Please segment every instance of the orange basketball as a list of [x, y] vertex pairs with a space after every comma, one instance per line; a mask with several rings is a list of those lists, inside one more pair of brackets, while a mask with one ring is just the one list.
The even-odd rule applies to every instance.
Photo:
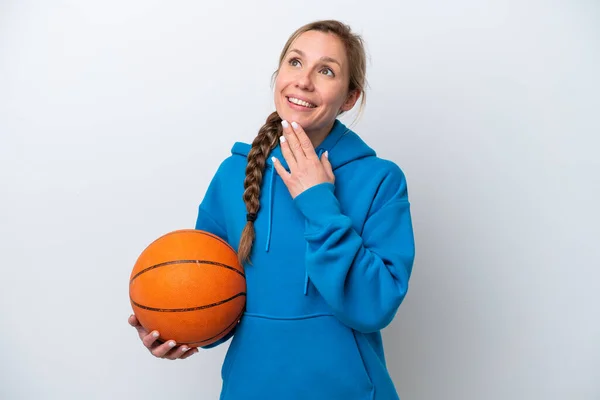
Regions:
[[134, 312], [141, 325], [149, 331], [156, 330], [160, 333], [160, 340], [175, 340], [178, 345], [186, 344], [191, 347], [205, 346], [217, 341], [231, 331], [241, 317], [245, 307], [246, 295], [246, 282], [244, 272], [238, 261], [236, 251], [228, 244], [217, 236], [200, 230], [185, 229], [171, 232], [160, 237], [150, 244], [141, 254], [137, 260], [131, 273], [129, 285], [130, 301]]

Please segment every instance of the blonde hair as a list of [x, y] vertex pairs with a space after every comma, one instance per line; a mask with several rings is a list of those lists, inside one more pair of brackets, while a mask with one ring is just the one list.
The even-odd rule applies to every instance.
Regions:
[[[260, 129], [253, 142], [247, 157], [246, 177], [244, 181], [244, 190], [243, 198], [247, 211], [247, 222], [243, 230], [238, 249], [238, 258], [241, 264], [248, 260], [255, 239], [254, 222], [260, 207], [260, 190], [267, 156], [275, 148], [282, 133], [281, 119], [276, 111], [268, 116], [265, 123]], [[348, 25], [335, 20], [323, 20], [307, 24], [299, 28], [290, 36], [282, 50], [278, 61], [280, 67], [292, 43], [302, 34], [309, 31], [317, 31], [333, 34], [339, 38], [343, 44], [345, 49], [349, 68], [349, 93], [360, 90], [361, 98], [361, 111], [366, 101], [364, 92], [366, 81], [366, 55], [362, 38], [358, 35], [353, 33]], [[273, 75], [276, 76], [279, 71], [279, 66]]]

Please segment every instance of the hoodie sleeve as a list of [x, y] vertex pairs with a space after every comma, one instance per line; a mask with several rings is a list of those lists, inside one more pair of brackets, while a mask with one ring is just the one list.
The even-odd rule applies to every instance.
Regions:
[[332, 184], [324, 183], [310, 188], [296, 197], [294, 202], [305, 217], [305, 238], [307, 242], [306, 266], [309, 279], [332, 309], [334, 314], [341, 322], [360, 332], [373, 332], [383, 329], [391, 322], [406, 294], [414, 260], [414, 240], [406, 182], [402, 171], [395, 165], [388, 171], [371, 203], [369, 214], [360, 233], [356, 231], [350, 218], [343, 214]]
[[[226, 229], [223, 224], [224, 218], [224, 214], [221, 205], [222, 203], [219, 197], [221, 192], [218, 171], [210, 183], [203, 199], [198, 208], [198, 213], [195, 226], [195, 230], [202, 230], [216, 235], [227, 242], [228, 240]], [[235, 334], [235, 326], [228, 334], [219, 340], [209, 345], [200, 347], [208, 349], [218, 346], [228, 340]]]

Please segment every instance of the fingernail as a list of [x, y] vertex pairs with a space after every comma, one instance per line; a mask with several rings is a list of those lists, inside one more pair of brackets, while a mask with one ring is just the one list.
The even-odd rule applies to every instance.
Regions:
[[292, 122], [291, 124], [294, 129], [298, 128], [298, 124], [296, 122]]
[[176, 345], [175, 342], [171, 341], [170, 343], [169, 341], [169, 346], [172, 347], [174, 347]]
[[283, 136], [280, 136], [280, 140], [281, 142], [285, 142], [286, 140], [287, 139]]
[[325, 151], [324, 154], [327, 159], [328, 157], [328, 151]]
[[159, 333], [156, 331], [155, 330], [152, 334], [152, 335], [154, 338], [158, 338], [159, 337]]
[[289, 124], [286, 120], [282, 120], [282, 122], [281, 122], [283, 127], [286, 128], [288, 128]]
[[273, 156], [274, 157], [271, 157], [272, 162], [275, 163], [277, 160], [277, 158]]
[[182, 347], [182, 352], [185, 352], [189, 350], [189, 348], [187, 347]]

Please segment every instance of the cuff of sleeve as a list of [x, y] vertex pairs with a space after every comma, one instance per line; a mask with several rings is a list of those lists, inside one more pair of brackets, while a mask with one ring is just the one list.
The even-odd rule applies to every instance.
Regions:
[[341, 211], [339, 203], [334, 193], [334, 185], [326, 182], [314, 186], [306, 190], [297, 196], [294, 200], [295, 204], [305, 217], [310, 224], [317, 224], [320, 222], [327, 222], [329, 217], [340, 214]]

